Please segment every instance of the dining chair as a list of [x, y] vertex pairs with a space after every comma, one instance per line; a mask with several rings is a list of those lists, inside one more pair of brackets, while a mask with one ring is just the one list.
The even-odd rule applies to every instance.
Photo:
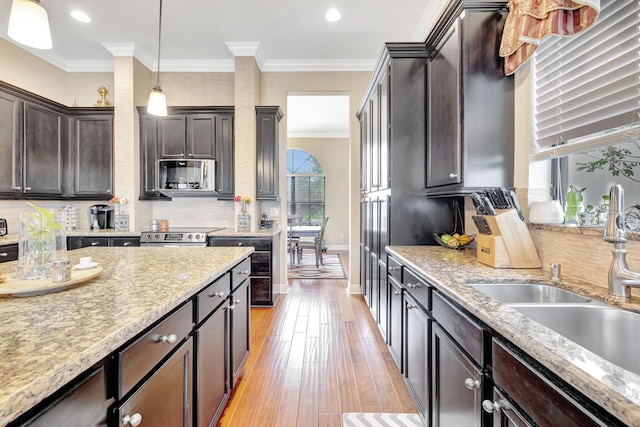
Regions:
[[305, 248], [314, 250], [316, 259], [316, 267], [322, 264], [323, 266], [323, 259], [322, 255], [324, 235], [327, 223], [330, 217], [326, 216], [324, 220], [321, 228], [314, 238], [310, 239], [305, 239], [302, 236], [297, 244], [298, 261], [299, 265], [303, 255], [303, 251]]
[[[295, 259], [298, 254], [298, 250], [299, 238], [293, 236], [293, 227], [295, 222], [293, 217], [287, 217], [288, 234], [287, 238], [288, 242], [288, 248], [287, 250], [289, 254], [290, 258], [290, 265], [292, 268], [295, 264]], [[298, 265], [299, 263], [299, 257], [298, 259]]]

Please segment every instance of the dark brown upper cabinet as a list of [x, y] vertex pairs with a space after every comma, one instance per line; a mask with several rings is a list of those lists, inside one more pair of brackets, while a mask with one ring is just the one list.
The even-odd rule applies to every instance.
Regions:
[[279, 126], [279, 122], [284, 116], [279, 106], [257, 106], [256, 111], [256, 152], [257, 156], [256, 161], [257, 165], [256, 198], [259, 200], [277, 200], [279, 196], [278, 185], [278, 169], [279, 165], [278, 158]]

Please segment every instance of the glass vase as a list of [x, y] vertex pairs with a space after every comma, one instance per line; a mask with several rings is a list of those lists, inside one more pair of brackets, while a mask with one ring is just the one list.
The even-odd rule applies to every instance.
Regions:
[[66, 211], [57, 208], [49, 217], [37, 211], [25, 211], [19, 213], [19, 243], [18, 264], [16, 268], [16, 275], [19, 279], [28, 280], [40, 280], [52, 277], [52, 265], [55, 260], [67, 260], [65, 227], [66, 221]]
[[127, 205], [123, 203], [116, 203], [114, 211], [114, 227], [115, 231], [129, 231], [129, 217], [127, 207]]
[[246, 214], [239, 214], [237, 218], [237, 231], [250, 231], [251, 217], [250, 215]]

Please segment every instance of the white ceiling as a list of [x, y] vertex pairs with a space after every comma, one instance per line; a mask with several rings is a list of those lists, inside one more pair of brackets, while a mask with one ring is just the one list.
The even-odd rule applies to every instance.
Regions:
[[[264, 71], [303, 70], [315, 69], [320, 70], [371, 70], [385, 42], [423, 41], [429, 29], [429, 25], [440, 12], [447, 0], [163, 0], [163, 11], [161, 63], [164, 71], [232, 71], [234, 56], [224, 42], [259, 42], [256, 58]], [[113, 54], [104, 47], [124, 44], [135, 46], [135, 56], [152, 69], [157, 53], [159, 0], [41, 0], [41, 4], [48, 12], [54, 48], [48, 51], [28, 50], [67, 71], [109, 71], [112, 67]], [[12, 0], [0, 0], [0, 36], [8, 40], [7, 29]], [[93, 19], [90, 24], [81, 23], [71, 18], [70, 11], [81, 8]], [[323, 17], [330, 7], [340, 8], [342, 20], [330, 24]]]
[[[234, 52], [247, 48], [247, 54], [254, 55], [262, 71], [372, 71], [385, 42], [407, 42], [423, 40], [448, 0], [163, 0], [161, 71], [234, 71]], [[159, 0], [41, 0], [41, 4], [48, 12], [53, 43], [53, 50], [36, 50], [17, 44], [6, 35], [12, 0], [0, 0], [0, 36], [68, 72], [81, 71], [113, 71], [113, 55], [120, 53], [136, 56], [149, 69], [156, 70], [157, 58]], [[330, 96], [305, 96], [292, 99], [287, 109], [288, 134], [293, 137], [349, 137], [349, 98]], [[338, 7], [343, 19], [334, 23], [327, 22], [323, 16], [330, 7]], [[92, 23], [80, 23], [69, 15], [75, 8], [84, 11], [92, 18]]]

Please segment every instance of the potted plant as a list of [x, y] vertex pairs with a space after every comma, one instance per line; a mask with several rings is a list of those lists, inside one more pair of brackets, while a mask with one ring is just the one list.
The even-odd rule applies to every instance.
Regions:
[[579, 224], [578, 214], [582, 211], [583, 207], [583, 193], [587, 188], [583, 188], [579, 189], [572, 185], [571, 184], [566, 196], [565, 224]]

